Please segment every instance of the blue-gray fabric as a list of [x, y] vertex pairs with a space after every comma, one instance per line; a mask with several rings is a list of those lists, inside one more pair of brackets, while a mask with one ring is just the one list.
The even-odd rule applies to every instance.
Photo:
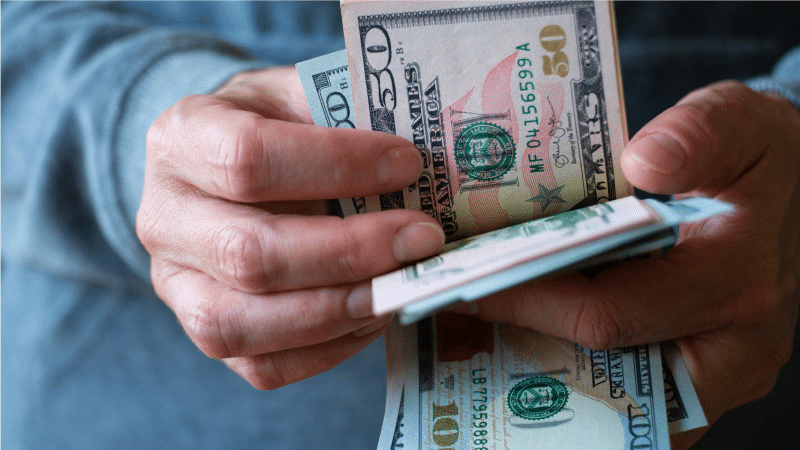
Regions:
[[[154, 294], [149, 279], [149, 260], [134, 232], [134, 220], [143, 187], [145, 131], [160, 113], [185, 95], [209, 92], [239, 71], [299, 61], [344, 48], [338, 3], [290, 2], [154, 2], [132, 3], [80, 2], [2, 3], [2, 438], [6, 449], [209, 449], [296, 448], [363, 449], [375, 446], [382, 416], [385, 390], [382, 340], [335, 369], [298, 383], [268, 393], [255, 390], [219, 362], [209, 359], [193, 346], [168, 308]], [[616, 5], [627, 112], [632, 133], [691, 89], [722, 78], [747, 79], [753, 88], [778, 92], [800, 107], [800, 53], [800, 3], [714, 3], [704, 4], [622, 2]], [[760, 424], [761, 435], [736, 425], [737, 410], [725, 417], [700, 445], [762, 439], [765, 428], [774, 448], [798, 448], [777, 430], [797, 430], [797, 414], [776, 418], [775, 410], [800, 401], [800, 394], [785, 377], [800, 377], [796, 358], [784, 371], [778, 393], [745, 408], [771, 409], [769, 423]], [[720, 430], [735, 427], [734, 441]], [[765, 412], [746, 410], [748, 421]]]

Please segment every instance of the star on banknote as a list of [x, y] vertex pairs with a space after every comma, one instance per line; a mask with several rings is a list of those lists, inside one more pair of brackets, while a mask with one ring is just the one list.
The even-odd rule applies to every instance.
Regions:
[[553, 203], [568, 203], [561, 197], [560, 192], [566, 185], [562, 185], [550, 190], [540, 183], [538, 184], [539, 194], [526, 201], [531, 202], [539, 202], [542, 212]]

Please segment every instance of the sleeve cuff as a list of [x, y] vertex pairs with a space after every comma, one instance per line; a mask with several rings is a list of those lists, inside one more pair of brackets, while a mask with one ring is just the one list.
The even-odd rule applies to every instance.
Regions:
[[122, 213], [116, 215], [117, 230], [127, 230], [130, 251], [136, 249], [130, 254], [136, 261], [128, 261], [139, 275], [149, 280], [149, 256], [136, 237], [135, 220], [143, 189], [147, 131], [158, 116], [180, 99], [190, 95], [212, 92], [237, 73], [270, 66], [264, 62], [243, 60], [234, 56], [206, 50], [193, 50], [167, 54], [152, 64], [131, 87], [122, 105], [115, 138], [112, 144], [112, 153], [109, 163], [113, 186], [109, 186], [108, 201], [114, 201], [117, 205], [108, 205]]
[[772, 92], [782, 96], [792, 103], [796, 107], [800, 110], [800, 47], [797, 47], [790, 51], [779, 61], [771, 75], [758, 77], [746, 81], [746, 84], [754, 90], [762, 92]]

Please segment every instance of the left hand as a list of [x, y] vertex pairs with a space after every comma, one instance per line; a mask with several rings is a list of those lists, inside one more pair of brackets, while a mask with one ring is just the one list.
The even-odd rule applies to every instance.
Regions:
[[[773, 388], [779, 371], [791, 354], [800, 293], [800, 113], [788, 101], [775, 95], [755, 92], [737, 82], [722, 82], [693, 92], [647, 124], [623, 150], [621, 164], [626, 177], [636, 186], [648, 192], [717, 198], [735, 205], [736, 211], [680, 227], [679, 243], [663, 258], [628, 262], [606, 270], [591, 278], [577, 274], [525, 284], [463, 307], [487, 320], [527, 326], [598, 350], [675, 339], [687, 366], [710, 424], [728, 410], [766, 395]], [[673, 448], [686, 448], [699, 438], [705, 429], [673, 436]]]
[[275, 67], [238, 74], [212, 94], [189, 96], [177, 102], [157, 119], [147, 135], [146, 177], [137, 222], [138, 237], [151, 255], [151, 276], [156, 293], [171, 308], [193, 342], [210, 357], [219, 359], [258, 389], [274, 389], [326, 371], [355, 354], [383, 333], [391, 318], [372, 316], [369, 278], [440, 251], [445, 235], [433, 218], [421, 212], [407, 210], [383, 211], [342, 218], [324, 215], [327, 198], [346, 198], [398, 191], [419, 177], [422, 162], [418, 150], [411, 142], [385, 133], [314, 126], [295, 68]]

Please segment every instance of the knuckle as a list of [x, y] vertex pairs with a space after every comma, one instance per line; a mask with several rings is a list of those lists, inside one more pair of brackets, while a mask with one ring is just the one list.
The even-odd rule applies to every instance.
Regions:
[[169, 121], [165, 118], [172, 110], [168, 110], [155, 120], [146, 133], [145, 139], [147, 154], [149, 155], [160, 150], [167, 139], [168, 134], [167, 130]]
[[155, 182], [160, 184], [172, 182], [182, 178], [180, 174], [185, 166], [187, 159], [193, 162], [198, 159], [197, 154], [206, 155], [207, 141], [197, 142], [203, 137], [198, 137], [197, 130], [207, 128], [202, 122], [202, 116], [197, 113], [206, 109], [213, 104], [206, 95], [193, 95], [183, 98], [170, 107], [155, 120], [148, 130], [145, 137], [146, 158], [145, 167], [145, 187]]
[[738, 112], [746, 112], [746, 107], [754, 95], [754, 91], [739, 81], [733, 80], [724, 80], [696, 90], [687, 95], [682, 103], [693, 103], [700, 106], [708, 112], [712, 112], [720, 108], [726, 109], [732, 106], [736, 107]]
[[160, 258], [154, 257], [151, 258], [150, 275], [154, 290], [157, 296], [168, 304], [172, 303], [171, 293], [174, 291], [168, 286], [171, 280], [183, 270], [169, 261]]
[[[735, 306], [734, 319], [737, 323], [753, 325], [761, 325], [772, 322], [776, 315], [783, 313], [785, 298], [782, 294], [780, 285], [777, 279], [773, 279], [765, 274], [757, 280], [753, 280], [734, 300]], [[765, 263], [766, 267], [770, 263]]]
[[600, 302], [595, 299], [586, 299], [579, 310], [575, 317], [573, 334], [577, 343], [587, 348], [598, 350], [603, 350], [618, 347], [623, 343], [624, 336], [622, 330], [625, 329], [621, 324], [619, 312], [613, 310], [608, 303]]
[[137, 237], [145, 249], [152, 255], [158, 254], [160, 250], [168, 246], [168, 239], [165, 232], [166, 222], [164, 219], [167, 214], [165, 205], [157, 200], [151, 195], [150, 190], [146, 188], [143, 193], [142, 201], [135, 219], [135, 230]]
[[219, 137], [214, 150], [210, 155], [208, 162], [220, 191], [226, 197], [234, 201], [247, 202], [257, 201], [259, 191], [267, 189], [271, 178], [261, 175], [270, 173], [269, 159], [264, 157], [264, 144], [259, 127], [262, 126], [261, 119], [252, 114], [241, 114], [231, 123], [226, 124], [224, 129], [214, 134]]
[[145, 139], [145, 173], [147, 182], [147, 176], [157, 174], [169, 173], [173, 171], [174, 167], [173, 157], [174, 147], [170, 138], [171, 134], [169, 127], [170, 118], [164, 117], [170, 114], [170, 109], [154, 121], [154, 122], [148, 130]]
[[234, 225], [228, 225], [215, 232], [212, 238], [214, 242], [212, 246], [215, 250], [214, 258], [216, 266], [223, 277], [234, 285], [250, 292], [256, 292], [268, 288], [269, 281], [276, 278], [273, 270], [277, 271], [275, 263], [267, 265], [264, 261], [275, 261], [276, 258], [267, 258], [265, 246], [261, 242], [257, 233], [251, 230]]
[[690, 94], [676, 106], [681, 111], [684, 129], [688, 131], [690, 136], [700, 144], [704, 144], [718, 152], [730, 150], [723, 147], [723, 139], [727, 142], [753, 142], [754, 135], [760, 127], [739, 125], [758, 123], [760, 114], [753, 105], [758, 104], [754, 99], [756, 93], [740, 82], [732, 80], [726, 80], [700, 89]]
[[146, 134], [146, 147], [149, 155], [150, 153], [160, 154], [168, 150], [174, 141], [174, 136], [179, 135], [183, 135], [183, 130], [191, 124], [191, 119], [193, 112], [199, 109], [207, 97], [202, 95], [192, 95], [181, 99], [161, 114], [153, 123]]
[[295, 318], [298, 329], [304, 331], [296, 346], [311, 346], [318, 342], [318, 336], [329, 332], [331, 324], [342, 322], [343, 318], [348, 318], [347, 307], [347, 298], [354, 288], [338, 288], [315, 289], [312, 294], [313, 301], [305, 306], [298, 308]]
[[222, 325], [229, 322], [224, 318], [224, 310], [212, 302], [206, 302], [192, 308], [182, 322], [185, 330], [196, 346], [208, 356], [215, 359], [221, 359], [236, 356], [238, 352], [239, 340], [235, 339], [230, 328]]
[[237, 88], [245, 87], [250, 85], [251, 78], [253, 78], [253, 74], [247, 71], [243, 72], [240, 72], [231, 77], [229, 81], [216, 92], [217, 95], [221, 95], [225, 93], [227, 89], [228, 89], [234, 86]]
[[366, 258], [364, 258], [365, 246], [363, 238], [358, 236], [353, 229], [346, 228], [343, 236], [336, 237], [339, 247], [339, 266], [343, 272], [342, 276], [347, 279], [352, 280], [357, 280], [362, 278], [371, 270], [365, 265]]
[[139, 240], [148, 252], [152, 253], [157, 245], [157, 234], [158, 221], [155, 217], [143, 203], [138, 212], [136, 217], [135, 228], [137, 236]]
[[701, 147], [719, 149], [721, 144], [717, 126], [712, 118], [708, 105], [695, 102], [690, 102], [675, 106], [680, 115], [680, 126], [688, 137], [697, 142]]
[[245, 362], [239, 369], [239, 374], [249, 383], [255, 388], [259, 390], [274, 390], [292, 383], [292, 378], [287, 378], [283, 371], [285, 366], [280, 363], [280, 358], [278, 353], [269, 353], [255, 357], [245, 358]]
[[776, 385], [778, 380], [777, 373], [775, 375], [769, 378], [762, 383], [755, 391], [753, 400], [757, 400], [766, 396], [772, 392]]
[[770, 352], [767, 367], [774, 369], [777, 372], [790, 361], [793, 350], [793, 343], [791, 339], [787, 339], [778, 345]]
[[323, 354], [316, 354], [311, 357], [303, 351], [298, 349], [292, 349], [243, 358], [236, 372], [255, 388], [261, 390], [273, 390], [304, 379], [327, 370], [341, 362], [341, 358], [338, 354], [334, 356]]

